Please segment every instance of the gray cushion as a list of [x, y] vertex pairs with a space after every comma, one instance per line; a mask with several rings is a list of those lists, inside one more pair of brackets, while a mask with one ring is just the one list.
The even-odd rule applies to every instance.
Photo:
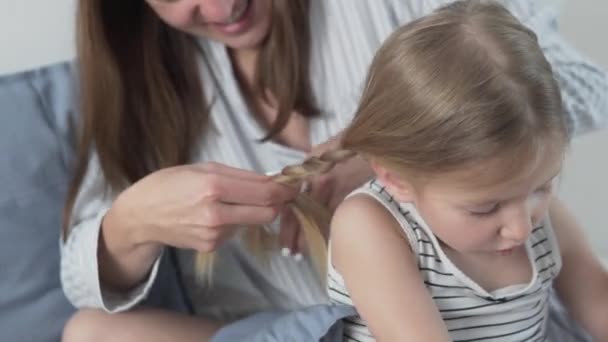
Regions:
[[68, 63], [32, 71], [0, 77], [0, 294], [0, 341], [56, 341], [66, 320], [74, 310], [65, 298], [60, 287], [58, 247], [61, 212], [68, 179], [67, 168], [72, 156], [68, 125], [73, 99], [73, 72]]
[[[63, 295], [59, 275], [59, 238], [61, 215], [74, 155], [74, 122], [76, 110], [76, 75], [73, 63], [65, 62], [33, 70], [0, 77], [0, 341], [22, 342], [59, 341], [64, 323], [75, 310]], [[180, 290], [171, 258], [163, 258], [156, 282], [145, 305], [169, 308], [180, 311], [186, 311], [185, 298]]]

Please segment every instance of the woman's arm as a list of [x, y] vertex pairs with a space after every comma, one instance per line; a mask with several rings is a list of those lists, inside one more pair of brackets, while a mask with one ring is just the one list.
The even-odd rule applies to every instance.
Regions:
[[124, 311], [135, 305], [145, 297], [154, 280], [161, 250], [165, 246], [195, 250], [202, 253], [213, 251], [234, 233], [238, 225], [259, 225], [272, 222], [283, 205], [297, 194], [297, 190], [277, 183], [267, 176], [214, 163], [202, 163], [163, 169], [152, 173], [126, 189], [115, 198], [107, 194], [98, 168], [91, 168], [91, 178], [86, 179], [77, 200], [67, 240], [62, 246], [61, 275], [65, 293], [75, 306], [101, 308], [110, 311]]
[[[109, 247], [105, 242], [106, 238], [114, 239], [116, 235], [112, 228], [108, 237], [108, 229], [102, 229], [102, 223], [115, 197], [106, 193], [105, 182], [95, 157], [89, 163], [89, 169], [79, 193], [71, 218], [71, 224], [67, 238], [64, 243], [62, 236], [60, 249], [61, 253], [61, 279], [64, 293], [73, 305], [79, 308], [101, 308], [108, 312], [117, 312], [126, 310], [138, 304], [146, 298], [155, 280], [160, 258], [160, 250], [154, 250], [147, 248], [136, 249], [132, 257], [123, 258], [110, 249], [115, 247], [111, 242]], [[137, 274], [124, 275], [122, 268], [114, 265], [126, 262], [131, 265], [139, 265]], [[119, 291], [115, 285], [126, 278], [131, 279], [124, 287], [131, 290]], [[123, 237], [122, 244], [127, 243]], [[114, 295], [120, 291], [120, 296]]]
[[344, 278], [345, 284], [360, 315], [365, 320], [377, 341], [449, 341], [448, 332], [436, 307], [425, 286], [418, 269], [416, 260], [407, 241], [400, 232], [400, 227], [397, 222], [381, 204], [363, 194], [346, 199], [338, 208], [331, 224], [331, 237], [332, 263]]
[[554, 200], [550, 208], [550, 219], [560, 246], [562, 257], [562, 269], [555, 283], [555, 287], [569, 312], [597, 341], [608, 341], [608, 272], [594, 255], [590, 246], [585, 240], [583, 231], [565, 205], [560, 200]]

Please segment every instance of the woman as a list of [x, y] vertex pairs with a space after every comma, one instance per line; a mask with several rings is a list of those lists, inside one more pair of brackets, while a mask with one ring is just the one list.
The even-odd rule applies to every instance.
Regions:
[[[325, 293], [307, 257], [301, 263], [273, 251], [267, 264], [258, 261], [234, 236], [235, 225], [270, 223], [282, 210], [282, 205], [294, 197], [298, 190], [272, 183], [265, 174], [301, 160], [306, 154], [322, 152], [329, 144], [321, 144], [341, 130], [350, 121], [367, 68], [377, 47], [397, 26], [425, 14], [447, 1], [287, 0], [150, 0], [144, 1], [80, 0], [78, 15], [78, 49], [81, 72], [83, 121], [78, 167], [67, 207], [62, 254], [62, 282], [67, 296], [76, 307], [104, 309], [117, 315], [110, 315], [94, 310], [83, 310], [67, 324], [65, 340], [207, 340], [222, 323], [268, 308], [291, 309], [326, 301]], [[607, 77], [567, 48], [552, 29], [552, 16], [537, 11], [532, 1], [507, 1], [507, 6], [541, 36], [541, 43], [563, 84], [565, 101], [574, 129], [581, 131], [594, 125], [607, 106], [602, 97], [608, 85]], [[177, 261], [195, 316], [145, 309], [130, 310], [146, 296], [156, 277], [160, 257], [171, 252], [164, 247], [178, 247]], [[307, 187], [313, 197], [333, 208], [348, 193], [372, 175], [362, 161], [353, 159]], [[197, 283], [192, 264], [193, 251], [217, 253], [212, 286]], [[296, 228], [281, 228], [281, 245], [293, 251], [303, 251]]]

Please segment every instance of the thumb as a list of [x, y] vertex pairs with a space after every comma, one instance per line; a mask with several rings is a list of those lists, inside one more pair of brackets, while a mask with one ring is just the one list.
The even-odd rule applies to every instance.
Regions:
[[299, 241], [300, 229], [298, 223], [292, 211], [289, 207], [285, 207], [281, 212], [280, 217], [280, 224], [279, 241], [283, 255], [291, 255], [295, 254], [299, 252], [298, 239]]

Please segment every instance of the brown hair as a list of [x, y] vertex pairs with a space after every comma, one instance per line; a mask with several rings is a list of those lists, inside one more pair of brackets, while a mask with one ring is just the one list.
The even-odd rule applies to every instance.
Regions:
[[[340, 150], [328, 152], [319, 159], [339, 162], [357, 153], [411, 176], [427, 176], [452, 171], [499, 157], [515, 169], [527, 160], [534, 160], [550, 142], [564, 151], [570, 137], [561, 105], [560, 91], [551, 69], [538, 44], [535, 34], [525, 27], [502, 6], [494, 1], [470, 0], [455, 2], [400, 28], [389, 37], [374, 57], [355, 118], [342, 134]], [[320, 213], [314, 210], [305, 213], [309, 219], [301, 224], [307, 236], [319, 234], [319, 227], [327, 223], [325, 218], [310, 220]], [[332, 168], [320, 164], [302, 176], [295, 175], [289, 180], [305, 178], [326, 172]], [[504, 176], [512, 175], [511, 169], [503, 169]], [[313, 257], [322, 259], [324, 254]]]
[[[79, 0], [77, 14], [77, 49], [81, 90], [81, 109], [82, 115], [75, 172], [68, 195], [64, 212], [63, 234], [66, 239], [75, 201], [86, 172], [92, 150], [96, 151], [109, 191], [119, 191], [156, 170], [190, 162], [199, 141], [207, 128], [210, 106], [206, 103], [198, 70], [198, 60], [205, 57], [195, 38], [170, 27], [160, 20], [145, 1], [99, 0]], [[278, 115], [264, 140], [271, 138], [283, 129], [293, 110], [308, 116], [317, 115], [309, 79], [310, 37], [308, 22], [308, 0], [274, 0], [270, 32], [262, 45], [251, 96], [261, 96], [266, 101], [268, 92], [276, 99]]]
[[[563, 112], [560, 91], [549, 64], [539, 46], [536, 35], [524, 26], [501, 5], [493, 1], [472, 0], [456, 2], [441, 8], [431, 15], [412, 22], [391, 35], [375, 56], [356, 116], [343, 135], [342, 146], [372, 158], [383, 164], [416, 176], [432, 175], [495, 158], [520, 162], [509, 164], [515, 167], [520, 166], [526, 157], [535, 158], [547, 141], [563, 146], [570, 140]], [[509, 175], [511, 170], [504, 168], [505, 176]]]
[[[309, 251], [317, 270], [321, 275], [325, 275], [327, 257], [326, 238], [321, 227], [329, 226], [331, 216], [328, 210], [304, 193], [301, 193], [294, 201], [288, 204], [288, 208], [292, 210], [303, 231], [305, 239], [308, 243]], [[301, 164], [284, 167], [281, 172], [273, 176], [274, 181], [282, 184], [291, 185], [299, 183], [303, 180], [317, 176], [330, 171], [335, 165], [356, 156], [354, 152], [345, 150], [334, 150], [326, 152], [319, 156], [313, 156], [308, 158]], [[276, 250], [278, 246], [275, 237], [265, 231], [264, 227], [250, 227], [244, 231], [244, 238], [250, 250], [261, 260], [265, 259], [265, 252]], [[195, 267], [200, 280], [210, 283], [212, 279], [212, 271], [214, 260], [214, 253], [198, 253], [195, 262]]]

